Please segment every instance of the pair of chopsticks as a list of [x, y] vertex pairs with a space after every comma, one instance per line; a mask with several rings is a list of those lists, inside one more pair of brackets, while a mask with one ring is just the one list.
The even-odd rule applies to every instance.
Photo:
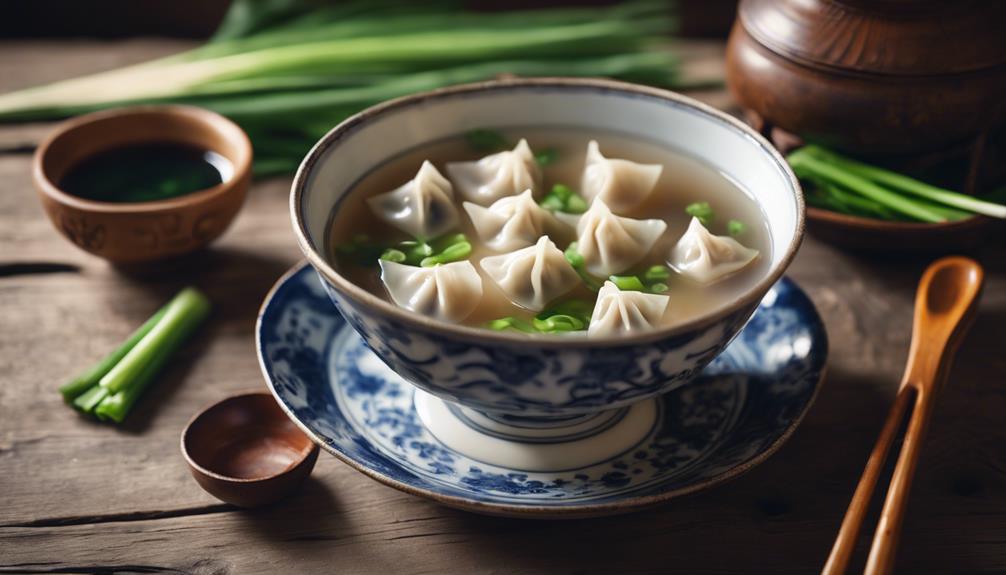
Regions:
[[984, 274], [981, 266], [973, 260], [962, 257], [947, 257], [934, 262], [925, 271], [919, 285], [915, 302], [914, 323], [908, 362], [896, 399], [890, 411], [855, 492], [830, 555], [822, 572], [827, 575], [838, 575], [846, 572], [872, 496], [899, 430], [910, 407], [911, 415], [885, 500], [864, 572], [873, 575], [892, 573], [902, 523], [913, 476], [918, 463], [922, 443], [935, 403], [935, 397], [947, 378], [952, 358], [973, 318], [983, 283]]

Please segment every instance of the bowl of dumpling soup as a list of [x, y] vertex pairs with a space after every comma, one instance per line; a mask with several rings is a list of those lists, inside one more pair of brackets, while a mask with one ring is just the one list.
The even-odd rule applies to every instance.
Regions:
[[401, 98], [368, 109], [335, 127], [309, 152], [294, 181], [290, 208], [300, 247], [319, 274], [335, 306], [372, 349], [394, 372], [432, 395], [480, 412], [519, 417], [568, 417], [620, 407], [660, 394], [688, 382], [733, 339], [789, 264], [802, 238], [804, 209], [800, 187], [783, 159], [764, 139], [737, 120], [700, 103], [671, 92], [613, 81], [578, 79], [516, 79], [461, 86]]

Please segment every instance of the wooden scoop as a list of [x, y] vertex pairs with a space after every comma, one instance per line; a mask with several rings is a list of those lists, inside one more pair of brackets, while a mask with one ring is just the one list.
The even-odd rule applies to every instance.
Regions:
[[919, 284], [915, 302], [913, 334], [906, 369], [896, 398], [855, 492], [823, 572], [832, 575], [846, 571], [875, 486], [909, 405], [914, 406], [886, 497], [865, 570], [869, 574], [890, 573], [893, 568], [895, 553], [912, 479], [918, 460], [922, 442], [935, 402], [935, 397], [949, 373], [952, 357], [969, 326], [982, 289], [984, 273], [979, 263], [967, 258], [955, 256], [937, 260], [926, 269]]

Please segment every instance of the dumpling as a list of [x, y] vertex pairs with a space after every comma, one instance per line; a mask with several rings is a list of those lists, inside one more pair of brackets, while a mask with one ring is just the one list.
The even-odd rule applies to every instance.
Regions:
[[578, 251], [584, 257], [586, 271], [597, 277], [604, 277], [622, 272], [642, 260], [666, 229], [666, 222], [660, 219], [639, 220], [615, 215], [601, 198], [595, 198], [592, 203], [590, 209], [580, 217], [576, 224]]
[[542, 175], [536, 160], [526, 140], [521, 139], [513, 150], [500, 152], [473, 162], [464, 162], [448, 163], [446, 167], [448, 174], [463, 198], [467, 200], [483, 206], [488, 206], [503, 197], [512, 196], [530, 188], [533, 193], [540, 188]]
[[588, 202], [600, 198], [615, 212], [623, 212], [637, 206], [651, 194], [663, 170], [663, 166], [658, 164], [642, 164], [622, 159], [607, 159], [601, 154], [597, 141], [591, 140], [588, 145], [585, 167], [581, 183], [581, 193]]
[[612, 281], [607, 281], [599, 291], [588, 328], [588, 337], [599, 337], [635, 333], [656, 327], [667, 309], [670, 296], [636, 291], [621, 291]]
[[414, 312], [438, 319], [454, 322], [461, 322], [473, 312], [481, 300], [483, 292], [482, 278], [470, 261], [462, 261], [428, 267], [416, 267], [380, 259], [381, 279], [392, 300], [399, 306]]
[[487, 257], [481, 260], [480, 265], [485, 272], [501, 289], [508, 298], [517, 305], [533, 311], [541, 311], [549, 302], [573, 289], [582, 280], [563, 254], [547, 236], [541, 236], [534, 245], [505, 254]]
[[373, 211], [379, 219], [398, 228], [416, 238], [427, 239], [442, 235], [456, 226], [459, 218], [458, 211], [453, 202], [454, 197], [451, 183], [428, 161], [425, 161], [413, 179], [393, 191], [371, 197], [367, 201]]
[[566, 225], [557, 220], [551, 212], [539, 206], [529, 189], [519, 195], [501, 198], [487, 208], [471, 202], [464, 202], [463, 207], [468, 214], [477, 233], [487, 247], [498, 252], [510, 251], [532, 245], [544, 234], [553, 237], [566, 233]]
[[758, 257], [759, 251], [744, 246], [731, 237], [714, 235], [707, 230], [698, 219], [693, 217], [687, 230], [672, 249], [667, 264], [680, 274], [700, 283], [713, 283], [742, 269]]

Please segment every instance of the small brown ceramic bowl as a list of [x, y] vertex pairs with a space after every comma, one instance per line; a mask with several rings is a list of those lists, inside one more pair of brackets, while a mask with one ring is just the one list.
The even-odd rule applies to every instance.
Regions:
[[[252, 158], [252, 146], [247, 136], [236, 124], [214, 112], [190, 106], [158, 105], [114, 109], [77, 117], [61, 124], [36, 150], [33, 163], [33, 180], [47, 214], [54, 225], [65, 237], [82, 249], [116, 263], [139, 263], [185, 254], [205, 245], [223, 233], [242, 206], [250, 181]], [[212, 150], [228, 159], [233, 168], [232, 177], [215, 187], [164, 200], [130, 203], [111, 203], [80, 198], [62, 191], [57, 185], [69, 169], [95, 153], [142, 143], [176, 143]]]
[[854, 216], [817, 208], [807, 207], [808, 229], [811, 234], [832, 244], [856, 251], [891, 254], [907, 254], [912, 253], [936, 255], [971, 251], [981, 246], [998, 222], [992, 218], [977, 216], [953, 222], [935, 223], [897, 222]]
[[190, 421], [181, 435], [181, 449], [193, 476], [202, 488], [219, 499], [241, 507], [254, 507], [274, 502], [295, 491], [310, 474], [317, 460], [319, 447], [291, 421], [268, 392], [249, 392], [229, 397], [203, 410]]

